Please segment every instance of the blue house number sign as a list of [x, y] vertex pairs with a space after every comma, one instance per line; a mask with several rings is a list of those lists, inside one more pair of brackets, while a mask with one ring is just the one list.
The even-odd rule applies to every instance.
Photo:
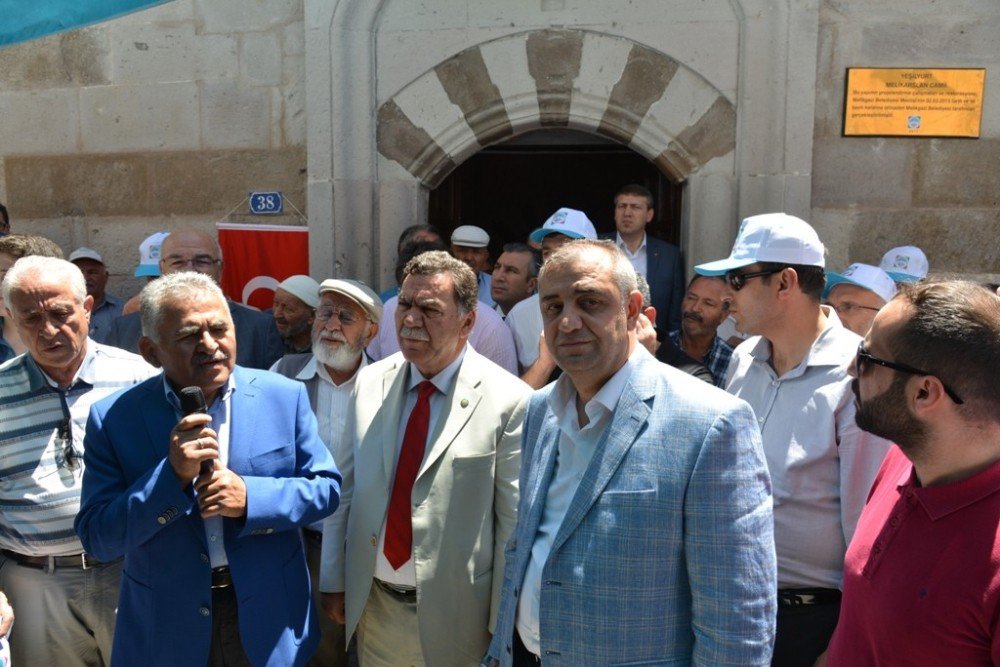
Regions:
[[251, 192], [249, 195], [249, 205], [251, 214], [264, 215], [274, 215], [283, 213], [283, 198], [281, 192]]

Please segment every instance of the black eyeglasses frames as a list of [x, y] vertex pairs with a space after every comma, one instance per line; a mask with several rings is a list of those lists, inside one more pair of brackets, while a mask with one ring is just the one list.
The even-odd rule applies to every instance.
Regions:
[[[859, 378], [864, 372], [864, 368], [865, 364], [873, 364], [882, 366], [896, 371], [913, 375], [932, 376], [940, 378], [937, 374], [916, 368], [908, 365], [890, 361], [879, 358], [872, 355], [865, 349], [863, 341], [858, 348], [856, 358], [856, 366]], [[944, 391], [955, 404], [960, 405], [964, 403], [962, 399], [949, 387], [941, 380]]]

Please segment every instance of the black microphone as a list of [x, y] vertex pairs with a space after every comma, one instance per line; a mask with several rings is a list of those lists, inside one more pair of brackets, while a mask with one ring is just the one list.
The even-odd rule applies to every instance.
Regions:
[[[189, 386], [181, 389], [179, 395], [181, 407], [184, 416], [197, 413], [208, 414], [208, 408], [201, 388], [196, 386]], [[200, 473], [210, 475], [214, 467], [212, 458], [201, 462], [200, 467]]]

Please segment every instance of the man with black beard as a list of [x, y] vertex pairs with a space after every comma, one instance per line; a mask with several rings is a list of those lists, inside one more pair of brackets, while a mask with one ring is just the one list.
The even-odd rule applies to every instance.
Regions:
[[1000, 419], [1000, 396], [995, 385], [1000, 372], [1000, 297], [977, 284], [953, 281], [908, 285], [880, 311], [858, 351], [853, 373], [858, 426], [897, 443], [884, 459], [846, 555], [840, 620], [825, 657], [829, 665], [928, 664], [994, 665], [1000, 658]]
[[[330, 450], [341, 472], [354, 466], [350, 442], [344, 441], [345, 423], [358, 372], [368, 364], [364, 349], [377, 333], [382, 314], [382, 304], [377, 294], [362, 282], [330, 278], [319, 285], [319, 302], [314, 315], [311, 353], [287, 355], [278, 361], [274, 368], [276, 372], [305, 383], [308, 396], [319, 425], [319, 435]], [[344, 626], [335, 624], [326, 614], [320, 614], [321, 642], [311, 665], [346, 665]], [[321, 602], [319, 594], [319, 573], [323, 523], [303, 529], [314, 597], [318, 608]], [[331, 521], [337, 520], [336, 514], [330, 517]]]

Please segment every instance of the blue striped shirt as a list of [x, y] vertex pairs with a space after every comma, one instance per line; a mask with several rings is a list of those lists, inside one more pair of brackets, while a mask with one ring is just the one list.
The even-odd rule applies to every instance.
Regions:
[[0, 366], [0, 548], [31, 556], [79, 555], [84, 549], [72, 527], [79, 508], [83, 467], [83, 438], [91, 404], [121, 388], [133, 385], [157, 372], [137, 355], [88, 340], [85, 358], [69, 389], [61, 392], [28, 354], [20, 355]]

